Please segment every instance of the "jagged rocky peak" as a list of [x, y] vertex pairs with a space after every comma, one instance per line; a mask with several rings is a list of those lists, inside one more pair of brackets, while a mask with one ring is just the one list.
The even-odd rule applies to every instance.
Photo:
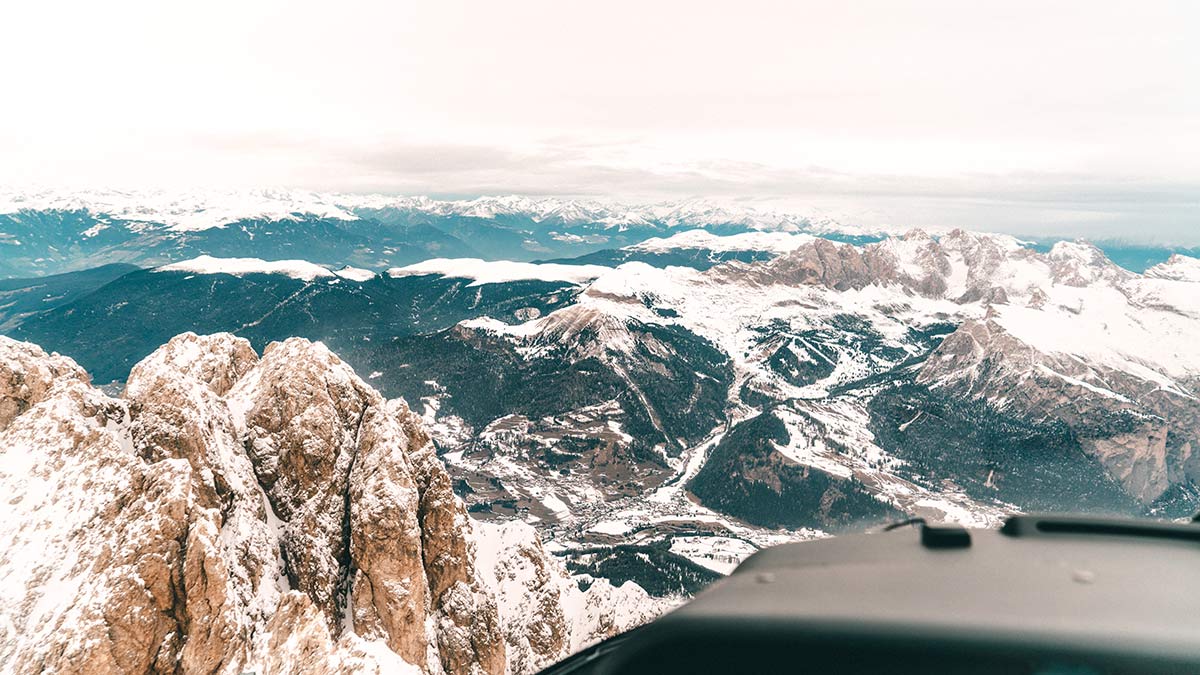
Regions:
[[946, 299], [961, 303], [984, 302], [990, 304], [1006, 304], [1011, 296], [1023, 296], [1038, 285], [1049, 281], [1047, 266], [1038, 253], [1025, 247], [1014, 237], [956, 229], [936, 238], [922, 231], [914, 231], [901, 238], [889, 238], [867, 247], [890, 260], [899, 271], [897, 282], [907, 289], [925, 297]]
[[710, 274], [719, 279], [726, 277], [762, 284], [815, 285], [841, 291], [862, 288], [877, 283], [886, 283], [896, 278], [896, 270], [891, 260], [877, 254], [876, 248], [861, 249], [848, 244], [841, 244], [818, 238], [804, 244], [768, 262], [753, 264], [734, 262], [714, 267]]
[[[941, 242], [922, 230], [912, 230], [900, 237], [890, 237], [882, 241], [862, 247], [837, 243], [824, 239], [814, 239], [771, 261], [755, 264], [731, 263], [714, 269], [714, 275], [730, 274], [739, 277], [748, 277], [755, 282], [822, 286], [839, 291], [864, 288], [873, 285], [900, 285], [913, 292], [932, 297], [940, 297], [947, 292], [946, 278], [953, 274], [952, 262]], [[972, 236], [956, 230], [955, 238]]]
[[[471, 523], [418, 419], [402, 401], [386, 401], [322, 344], [295, 338], [268, 346], [260, 359], [241, 337], [181, 334], [133, 369], [123, 401], [103, 395], [73, 361], [0, 337], [5, 427], [0, 433], [0, 483], [12, 513], [0, 526], [7, 549], [0, 553], [0, 660], [15, 672], [118, 673], [358, 672], [523, 673], [565, 656], [572, 647], [645, 620], [656, 607], [639, 587], [598, 585], [579, 598], [563, 590], [574, 586], [559, 562], [518, 536], [511, 554], [504, 534], [490, 536], [483, 568], [476, 550], [486, 526]], [[505, 576], [485, 566], [520, 555], [542, 570], [535, 585], [544, 604], [512, 607], [496, 602], [511, 596]], [[585, 608], [611, 601], [642, 609], [606, 615]]]
[[285, 524], [281, 543], [291, 584], [308, 595], [334, 626], [345, 608], [344, 577], [348, 574], [349, 556], [348, 528], [350, 471], [358, 453], [359, 431], [369, 408], [381, 406], [383, 398], [363, 384], [346, 365], [321, 346], [299, 339], [268, 345], [258, 366], [229, 393], [230, 404], [244, 413], [245, 443], [258, 483], [262, 486], [274, 512]]
[[[8, 672], [121, 673], [172, 669], [178, 647], [175, 608], [189, 497], [186, 461], [142, 462], [132, 451], [126, 429], [128, 414], [125, 404], [90, 387], [75, 364], [26, 344], [0, 337], [0, 362], [13, 381], [37, 384], [19, 395], [23, 408], [0, 434], [0, 492], [5, 495], [7, 513], [0, 525], [0, 536], [6, 544], [0, 555], [0, 661]], [[47, 385], [41, 377], [57, 371], [67, 375]]]
[[[1004, 304], [1018, 300], [1025, 304], [1038, 302], [1035, 296], [1054, 284], [1081, 287], [1100, 283], [1118, 285], [1137, 276], [1112, 263], [1099, 249], [1087, 243], [1059, 242], [1046, 254], [1038, 253], [1011, 236], [973, 232], [957, 229], [936, 237], [922, 230], [912, 230], [899, 237], [892, 237], [861, 247], [816, 239], [770, 261], [756, 264], [730, 263], [714, 268], [710, 273], [716, 278], [767, 284], [816, 285], [839, 291], [875, 286], [897, 286], [912, 294], [962, 303]], [[1186, 276], [1185, 265], [1181, 264], [1162, 273]]]
[[[126, 386], [143, 386], [152, 388], [161, 376], [181, 376], [205, 383], [216, 395], [225, 395], [237, 380], [257, 364], [258, 357], [247, 340], [228, 334], [201, 336], [188, 332], [175, 337], [136, 366]], [[126, 396], [131, 395], [131, 390], [127, 389]]]

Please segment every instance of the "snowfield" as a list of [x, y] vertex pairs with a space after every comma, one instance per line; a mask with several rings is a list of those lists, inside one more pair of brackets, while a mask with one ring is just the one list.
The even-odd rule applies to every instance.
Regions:
[[801, 245], [812, 241], [816, 237], [808, 234], [796, 234], [785, 232], [752, 232], [730, 235], [717, 235], [701, 229], [682, 232], [663, 238], [657, 236], [626, 248], [633, 250], [661, 252], [683, 249], [703, 249], [718, 252], [749, 251], [768, 251], [778, 253], [783, 253], [794, 250]]
[[278, 274], [305, 281], [312, 281], [318, 278], [332, 278], [338, 275], [326, 268], [311, 262], [300, 260], [267, 261], [255, 258], [218, 258], [206, 255], [189, 260], [163, 266], [155, 269], [164, 272], [188, 272], [198, 274], [227, 274], [235, 276], [242, 276], [248, 274]]
[[452, 259], [438, 258], [407, 266], [389, 269], [386, 273], [393, 278], [434, 274], [452, 278], [473, 279], [471, 286], [519, 281], [534, 280], [580, 284], [588, 282], [608, 272], [611, 268], [593, 265], [576, 265], [503, 261], [487, 261], [479, 259]]

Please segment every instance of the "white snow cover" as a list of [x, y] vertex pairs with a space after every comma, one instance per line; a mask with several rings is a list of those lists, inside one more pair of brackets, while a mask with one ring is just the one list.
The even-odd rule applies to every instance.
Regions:
[[[300, 260], [267, 261], [255, 258], [220, 258], [204, 255], [196, 258], [159, 267], [155, 271], [168, 271], [187, 272], [199, 274], [227, 274], [235, 276], [257, 273], [284, 275], [298, 280], [309, 281], [319, 278], [340, 276], [326, 268], [311, 262]], [[356, 270], [351, 273], [361, 272]]]
[[347, 266], [333, 272], [338, 276], [353, 281], [364, 282], [374, 278], [377, 273], [369, 270]]
[[[1181, 313], [1178, 308], [1145, 306], [1130, 300], [1148, 293], [1170, 291], [1175, 289], [1142, 288], [1142, 280], [1135, 280], [1121, 288], [1106, 286], [1072, 287], [1055, 285], [1045, 289], [1050, 299], [1043, 308], [1010, 305], [997, 307], [995, 320], [1010, 334], [1042, 353], [1072, 355], [1092, 364], [1110, 367], [1156, 383], [1168, 391], [1181, 392], [1177, 380], [1200, 375], [1200, 350], [1197, 346], [1198, 314]], [[1193, 293], [1192, 305], [1200, 305], [1200, 293]]]
[[633, 529], [633, 525], [627, 520], [615, 519], [617, 520], [607, 520], [599, 522], [592, 526], [588, 531], [596, 533], [617, 536], [624, 534]]
[[470, 286], [526, 280], [558, 281], [578, 284], [588, 282], [612, 270], [608, 267], [593, 265], [573, 265], [549, 263], [535, 263], [504, 261], [486, 261], [474, 258], [461, 258], [457, 259], [437, 258], [402, 267], [389, 269], [387, 274], [392, 277], [429, 275], [434, 274], [452, 278], [472, 279]]
[[655, 237], [625, 248], [629, 250], [654, 251], [658, 252], [679, 249], [702, 249], [720, 252], [745, 251], [768, 251], [781, 253], [791, 251], [816, 238], [812, 235], [783, 232], [750, 232], [731, 235], [717, 235], [702, 229], [695, 229], [678, 233], [665, 238]]
[[347, 220], [359, 218], [346, 208], [336, 203], [334, 196], [296, 190], [265, 189], [248, 191], [189, 191], [185, 192], [104, 190], [72, 191], [47, 190], [31, 192], [0, 191], [0, 213], [12, 213], [22, 210], [86, 210], [95, 215], [104, 214], [121, 220], [160, 223], [175, 231], [194, 231], [224, 226], [241, 219], [294, 220], [300, 215]]
[[232, 191], [198, 190], [180, 192], [101, 190], [0, 190], [0, 215], [25, 210], [86, 210], [95, 215], [104, 214], [123, 221], [161, 224], [174, 231], [193, 231], [225, 226], [242, 219], [291, 220], [304, 216], [346, 220], [358, 220], [360, 211], [395, 209], [445, 216], [453, 215], [482, 218], [510, 215], [527, 217], [536, 222], [592, 223], [618, 230], [659, 222], [672, 229], [718, 224], [734, 224], [757, 230], [872, 233], [881, 232], [889, 228], [866, 229], [844, 224], [829, 216], [791, 212], [707, 199], [696, 199], [648, 204], [625, 203], [621, 201], [517, 196], [485, 196], [468, 200], [436, 200], [421, 196], [319, 193], [300, 190], [274, 189]]
[[670, 549], [672, 553], [683, 556], [696, 563], [722, 574], [730, 574], [745, 559], [758, 550], [756, 546], [742, 539], [718, 536], [683, 536], [673, 538]]

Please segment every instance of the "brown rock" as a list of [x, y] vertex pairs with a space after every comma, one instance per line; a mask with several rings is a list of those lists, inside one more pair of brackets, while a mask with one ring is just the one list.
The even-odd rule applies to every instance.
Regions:
[[85, 383], [90, 382], [87, 374], [71, 360], [57, 355], [49, 355], [36, 345], [4, 338], [0, 343], [0, 430], [4, 429], [17, 416], [47, 398], [55, 385], [66, 384], [71, 381]]
[[349, 493], [351, 537], [350, 552], [355, 570], [352, 585], [353, 624], [358, 635], [386, 638], [390, 648], [411, 663], [424, 663], [427, 647], [424, 630], [427, 585], [423, 563], [421, 526], [417, 518], [419, 497], [406, 456], [408, 438], [396, 419], [378, 405], [365, 414], [360, 432], [358, 453], [351, 473]]
[[[25, 582], [26, 595], [0, 607], [0, 662], [15, 673], [209, 673], [251, 671], [275, 673], [354, 673], [404, 670], [410, 663], [430, 672], [483, 673], [526, 672], [561, 657], [573, 643], [561, 606], [570, 581], [538, 546], [528, 546], [527, 563], [537, 568], [535, 602], [510, 614], [509, 626], [501, 626], [495, 575], [477, 570], [473, 526], [418, 419], [402, 402], [386, 402], [322, 345], [296, 339], [271, 345], [258, 361], [245, 341], [227, 335], [203, 336], [180, 335], [134, 368], [126, 390], [128, 403], [105, 396], [87, 384], [86, 376], [69, 360], [0, 337], [0, 393], [8, 419], [0, 434], [0, 484], [16, 517], [0, 524], [0, 533], [11, 545], [0, 562]], [[523, 655], [509, 664], [508, 644], [519, 646]]]

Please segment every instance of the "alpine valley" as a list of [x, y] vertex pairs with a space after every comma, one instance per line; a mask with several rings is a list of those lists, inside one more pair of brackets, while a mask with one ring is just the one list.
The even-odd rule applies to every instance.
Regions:
[[1149, 250], [1110, 242], [1025, 242], [999, 233], [866, 230], [819, 218], [693, 201], [649, 206], [510, 197], [457, 201], [281, 192], [227, 194], [22, 193], [0, 199], [0, 374], [0, 483], [9, 512], [0, 528], [0, 669], [18, 672], [531, 672], [605, 636], [644, 622], [718, 578], [764, 545], [880, 526], [907, 516], [989, 526], [1013, 511], [1060, 510], [1182, 518], [1200, 509], [1200, 263], [1194, 251]]

